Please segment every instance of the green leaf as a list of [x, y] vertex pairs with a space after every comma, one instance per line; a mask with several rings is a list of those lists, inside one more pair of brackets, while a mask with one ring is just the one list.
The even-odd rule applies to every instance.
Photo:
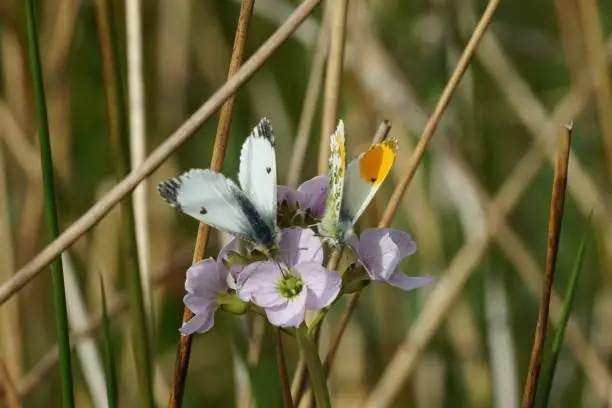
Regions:
[[[29, 59], [34, 97], [40, 147], [42, 177], [44, 190], [44, 206], [50, 242], [59, 236], [59, 225], [55, 194], [53, 163], [42, 70], [36, 27], [35, 14], [33, 0], [24, 1], [26, 21]], [[54, 308], [59, 351], [59, 360], [63, 406], [67, 408], [74, 407], [74, 388], [71, 367], [71, 350], [69, 340], [69, 330], [63, 271], [61, 257], [56, 257], [51, 264]]]
[[543, 374], [537, 396], [537, 408], [543, 408], [547, 407], [557, 362], [564, 338], [565, 330], [574, 301], [578, 277], [583, 263], [587, 237], [587, 232], [585, 232], [582, 237], [574, 263], [573, 268], [564, 299], [562, 312], [559, 324], [553, 340], [549, 360], [542, 370]]

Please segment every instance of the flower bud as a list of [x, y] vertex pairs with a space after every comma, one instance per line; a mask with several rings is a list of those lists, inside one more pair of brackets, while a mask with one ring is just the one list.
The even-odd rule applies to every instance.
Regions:
[[244, 301], [238, 297], [234, 291], [230, 291], [223, 293], [219, 294], [217, 298], [217, 302], [222, 310], [226, 311], [233, 314], [240, 315], [246, 313], [250, 303]]
[[225, 255], [224, 260], [223, 258], [223, 263], [226, 269], [231, 270], [232, 267], [238, 265], [246, 265], [250, 262], [247, 258], [243, 256], [239, 253], [234, 251], [228, 251]]

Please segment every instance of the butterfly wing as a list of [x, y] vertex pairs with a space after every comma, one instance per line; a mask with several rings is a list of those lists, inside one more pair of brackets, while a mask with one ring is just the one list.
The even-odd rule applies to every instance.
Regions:
[[200, 221], [228, 233], [257, 244], [265, 244], [272, 232], [262, 228], [256, 212], [251, 202], [232, 180], [219, 173], [206, 169], [192, 169], [178, 176], [159, 184], [158, 189], [161, 196], [172, 206]]
[[384, 141], [373, 146], [367, 151], [361, 154], [351, 161], [347, 168], [344, 184], [344, 191], [342, 199], [341, 218], [341, 225], [346, 229], [351, 228], [363, 213], [373, 198], [382, 183], [389, 173], [394, 162], [397, 150], [397, 140], [394, 138], [389, 138]]
[[346, 163], [344, 125], [342, 120], [340, 120], [336, 129], [330, 136], [330, 154], [328, 164], [328, 190], [323, 217], [319, 225], [320, 233], [325, 236], [335, 238], [337, 237], [338, 225], [341, 209], [344, 185]]
[[253, 204], [262, 217], [275, 229], [276, 223], [277, 201], [277, 184], [276, 161], [273, 130], [268, 119], [264, 117], [252, 131], [243, 144], [241, 152], [239, 173], [238, 177], [243, 191]]

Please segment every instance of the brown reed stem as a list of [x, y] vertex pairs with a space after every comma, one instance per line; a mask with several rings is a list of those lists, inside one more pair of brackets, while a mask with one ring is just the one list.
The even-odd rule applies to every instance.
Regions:
[[330, 41], [329, 56], [327, 62], [324, 93], [322, 127], [322, 133], [320, 141], [320, 145], [318, 167], [318, 174], [325, 174], [327, 169], [329, 152], [329, 137], [336, 127], [340, 102], [345, 45], [347, 12], [348, 10], [348, 0], [336, 0], [326, 5], [326, 12], [330, 13], [329, 22]]
[[560, 131], [556, 158], [548, 225], [546, 266], [542, 291], [542, 299], [540, 305], [534, 340], [521, 407], [530, 408], [534, 406], [541, 363], [548, 321], [550, 302], [556, 264], [565, 198], [571, 138], [572, 124], [562, 126]]
[[287, 371], [285, 358], [282, 343], [282, 331], [278, 328], [274, 328], [274, 338], [275, 356], [281, 384], [283, 404], [283, 408], [293, 408], [294, 406], [291, 394], [290, 385]]
[[[463, 52], [461, 57], [438, 102], [435, 109], [426, 125], [422, 135], [411, 157], [403, 178], [395, 190], [386, 208], [378, 227], [383, 228], [388, 227], [394, 215], [397, 210], [405, 192], [409, 185], [422, 159], [426, 149], [451, 98], [466, 70], [491, 21], [496, 9], [499, 4], [499, 0], [491, 0], [474, 30], [470, 39]], [[360, 295], [358, 291], [352, 298], [346, 309], [346, 319], [350, 318], [356, 307]], [[334, 355], [330, 353], [326, 364], [331, 371]], [[333, 344], [339, 343], [344, 331], [342, 330], [337, 335], [338, 339], [334, 339]]]
[[[187, 375], [192, 341], [192, 335], [186, 335], [179, 338], [168, 407], [174, 408], [181, 406], [185, 383]], [[234, 42], [231, 59], [228, 71], [228, 79], [235, 75], [243, 61], [248, 35], [248, 31], [252, 17], [254, 5], [254, 0], [243, 0], [241, 3]], [[235, 102], [236, 94], [234, 93], [222, 104], [211, 160], [210, 169], [217, 172], [222, 169]], [[208, 241], [210, 230], [208, 224], [200, 223], [198, 230], [193, 257], [194, 264], [203, 259]], [[193, 313], [185, 306], [183, 311], [182, 322], [186, 322], [193, 317]]]
[[141, 180], [147, 177], [153, 172], [175, 151], [188, 139], [193, 136], [199, 127], [211, 117], [230, 96], [236, 92], [239, 87], [245, 84], [268, 59], [297, 29], [311, 13], [321, 0], [303, 0], [291, 15], [245, 63], [230, 80], [226, 81], [205, 103], [157, 148], [153, 151], [141, 165], [135, 169], [92, 207], [61, 234], [58, 238], [41, 250], [36, 256], [15, 273], [15, 276], [0, 286], [0, 306], [40, 273], [56, 257], [101, 220], [106, 214], [135, 188]]
[[379, 126], [376, 132], [371, 144], [371, 146], [373, 146], [385, 140], [391, 128], [391, 124], [389, 120], [385, 119], [379, 124]]

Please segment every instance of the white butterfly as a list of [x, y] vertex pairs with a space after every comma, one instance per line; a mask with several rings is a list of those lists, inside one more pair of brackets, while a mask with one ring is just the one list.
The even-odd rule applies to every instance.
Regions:
[[158, 185], [159, 194], [172, 206], [202, 222], [252, 243], [256, 248], [269, 255], [277, 251], [278, 246], [277, 207], [277, 197], [276, 162], [273, 131], [269, 121], [264, 116], [242, 145], [238, 178], [242, 189], [226, 176], [208, 169], [193, 169]]

